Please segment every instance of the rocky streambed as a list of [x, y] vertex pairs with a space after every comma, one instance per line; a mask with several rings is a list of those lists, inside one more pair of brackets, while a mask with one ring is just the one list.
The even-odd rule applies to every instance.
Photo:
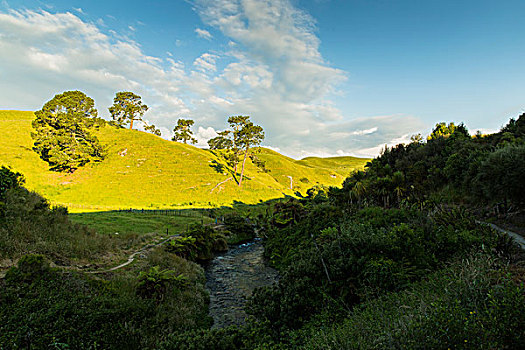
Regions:
[[231, 247], [229, 251], [216, 257], [205, 266], [206, 280], [206, 287], [210, 294], [210, 315], [214, 320], [214, 328], [221, 328], [233, 325], [239, 325], [243, 324], [247, 315], [244, 309], [245, 301], [252, 293], [255, 288], [273, 284], [278, 278], [277, 271], [266, 264], [263, 257], [264, 248], [261, 240], [257, 238], [254, 241], [237, 246]]

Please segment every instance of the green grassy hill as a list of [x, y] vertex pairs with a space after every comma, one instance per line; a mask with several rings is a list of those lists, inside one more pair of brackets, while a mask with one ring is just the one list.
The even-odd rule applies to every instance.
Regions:
[[[319, 158], [308, 158], [298, 161], [284, 156], [268, 149], [262, 149], [259, 158], [265, 161], [270, 172], [264, 173], [250, 163], [246, 166], [246, 180], [240, 189], [233, 180], [227, 180], [232, 176], [226, 171], [217, 168], [217, 164], [222, 162], [212, 152], [176, 142], [168, 141], [154, 135], [134, 130], [118, 129], [108, 126], [101, 128], [97, 133], [100, 141], [108, 147], [108, 156], [102, 163], [89, 165], [71, 174], [66, 174], [49, 171], [48, 164], [40, 159], [36, 153], [32, 151], [31, 122], [34, 117], [33, 112], [11, 111], [0, 111], [0, 165], [9, 166], [25, 175], [27, 188], [37, 191], [56, 204], [66, 205], [73, 211], [99, 211], [123, 208], [161, 208], [206, 207], [225, 205], [238, 201], [250, 204], [297, 193], [304, 194], [307, 189], [317, 184], [339, 186], [347, 175], [355, 168], [362, 168], [367, 160], [353, 157]], [[290, 175], [294, 181], [290, 190]]]

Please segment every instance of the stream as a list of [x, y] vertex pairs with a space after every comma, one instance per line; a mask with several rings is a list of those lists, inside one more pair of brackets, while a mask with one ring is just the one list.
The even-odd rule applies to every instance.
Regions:
[[216, 257], [205, 266], [206, 282], [206, 287], [210, 294], [210, 301], [209, 312], [214, 321], [213, 328], [223, 328], [232, 325], [239, 325], [243, 324], [247, 315], [244, 309], [244, 304], [255, 288], [272, 284], [279, 279], [277, 271], [266, 264], [263, 257], [264, 248], [261, 239], [257, 238], [253, 241], [237, 246], [230, 247], [229, 251]]

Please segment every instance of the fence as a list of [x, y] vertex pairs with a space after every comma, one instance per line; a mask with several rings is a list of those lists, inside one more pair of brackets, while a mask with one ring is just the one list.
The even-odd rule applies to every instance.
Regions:
[[132, 208], [128, 209], [111, 210], [114, 212], [121, 212], [136, 213], [158, 215], [175, 216], [198, 217], [202, 216], [215, 217], [215, 211], [212, 209], [135, 209]]

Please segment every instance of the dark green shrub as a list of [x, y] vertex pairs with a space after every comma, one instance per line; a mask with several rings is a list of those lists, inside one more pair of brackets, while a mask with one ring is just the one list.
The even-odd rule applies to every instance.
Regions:
[[243, 217], [235, 214], [231, 214], [224, 217], [224, 224], [226, 228], [230, 233], [230, 237], [228, 237], [228, 241], [232, 244], [239, 244], [245, 242], [250, 241], [254, 239], [256, 234], [254, 226], [250, 223]]
[[187, 284], [187, 278], [183, 275], [178, 275], [172, 270], [160, 270], [158, 266], [154, 266], [146, 272], [141, 272], [138, 279], [137, 290], [137, 295], [146, 298], [161, 300], [163, 300], [167, 292], [173, 293], [180, 290], [182, 288]]
[[226, 240], [223, 235], [218, 233], [210, 226], [196, 224], [191, 226], [189, 231], [182, 236], [173, 238], [166, 247], [167, 250], [189, 260], [208, 260], [213, 258], [213, 253], [225, 251], [228, 249]]
[[34, 280], [43, 276], [50, 271], [50, 267], [48, 263], [43, 255], [35, 254], [30, 254], [22, 257], [18, 262], [17, 267], [14, 267], [9, 270], [6, 275], [6, 281], [11, 283], [20, 282], [30, 282]]
[[5, 197], [7, 190], [11, 189], [15, 189], [20, 187], [24, 184], [25, 180], [22, 174], [17, 172], [13, 172], [10, 168], [3, 166], [0, 169], [0, 202], [5, 202]]
[[521, 349], [525, 344], [525, 330], [521, 326], [525, 321], [525, 290], [523, 284], [516, 284], [509, 276], [505, 267], [489, 255], [478, 254], [454, 262], [449, 268], [435, 273], [423, 281], [412, 285], [405, 291], [385, 295], [375, 300], [367, 301], [350, 313], [344, 322], [333, 324], [324, 323], [305, 331], [303, 336], [306, 341], [305, 349], [432, 349], [436, 348], [465, 349]]

